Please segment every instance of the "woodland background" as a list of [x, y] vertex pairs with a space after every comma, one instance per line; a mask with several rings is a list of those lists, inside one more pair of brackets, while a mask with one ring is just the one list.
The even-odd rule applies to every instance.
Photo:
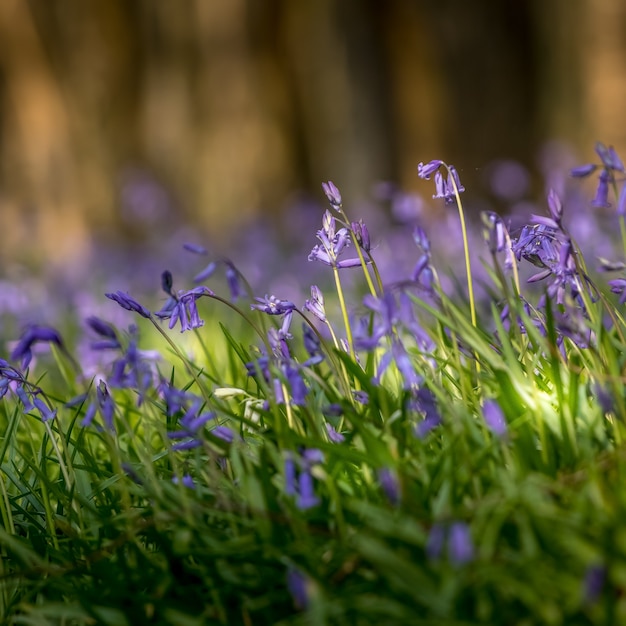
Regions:
[[284, 222], [292, 204], [309, 197], [321, 200], [320, 181], [333, 179], [352, 203], [369, 201], [375, 182], [388, 180], [407, 192], [423, 187], [416, 175], [416, 163], [438, 157], [456, 165], [466, 186], [488, 194], [482, 174], [495, 159], [514, 159], [528, 169], [538, 194], [542, 189], [541, 164], [548, 150], [564, 146], [584, 162], [591, 160], [593, 141], [601, 140], [626, 153], [626, 3], [622, 0], [433, 1], [407, 0], [0, 0], [0, 260], [30, 254], [57, 264], [87, 259], [95, 242], [117, 239], [132, 244], [148, 237], [164, 236], [185, 222], [225, 246], [232, 234], [263, 215]]

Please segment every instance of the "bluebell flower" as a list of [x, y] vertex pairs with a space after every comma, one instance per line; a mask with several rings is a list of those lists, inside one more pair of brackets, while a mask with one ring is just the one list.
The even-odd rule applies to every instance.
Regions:
[[94, 350], [120, 349], [121, 345], [118, 338], [117, 332], [113, 326], [97, 317], [91, 316], [86, 319], [87, 323], [92, 330], [102, 338], [100, 340], [91, 343], [91, 348]]
[[306, 609], [310, 601], [309, 597], [308, 580], [304, 574], [298, 569], [294, 567], [289, 567], [287, 571], [287, 587], [296, 609], [301, 610]]
[[599, 599], [605, 586], [607, 574], [606, 567], [599, 564], [595, 564], [590, 566], [586, 569], [583, 584], [583, 596], [585, 604], [593, 604]]
[[303, 363], [303, 366], [310, 367], [319, 364], [324, 360], [324, 356], [321, 351], [321, 343], [319, 337], [308, 324], [304, 323], [302, 324], [303, 331], [303, 341], [305, 349], [310, 357]]
[[339, 209], [342, 204], [342, 199], [341, 194], [339, 190], [331, 180], [327, 182], [322, 183], [322, 187], [325, 194], [327, 198], [330, 203], [335, 209]]
[[448, 541], [448, 555], [451, 563], [456, 566], [461, 566], [471, 562], [474, 558], [474, 549], [469, 528], [464, 522], [453, 522], [449, 528]]
[[371, 245], [370, 239], [369, 232], [366, 225], [361, 220], [358, 222], [351, 222], [351, 229], [355, 236], [356, 240], [359, 245], [364, 251], [369, 253]]
[[400, 485], [395, 471], [387, 467], [382, 467], [377, 470], [378, 481], [386, 497], [392, 505], [396, 506], [400, 503], [401, 497]]
[[53, 328], [46, 326], [41, 326], [33, 324], [26, 327], [11, 354], [11, 360], [20, 360], [22, 369], [27, 368], [32, 359], [32, 353], [31, 349], [34, 343], [53, 343], [60, 347], [62, 346], [62, 341], [58, 332]]
[[453, 522], [449, 524], [435, 523], [431, 529], [427, 541], [425, 549], [428, 557], [431, 561], [439, 561], [442, 557], [444, 552], [444, 548], [447, 547], [447, 554], [448, 560], [454, 567], [460, 567], [469, 563], [474, 560], [474, 548], [469, 528], [465, 522]]
[[[434, 173], [436, 193], [433, 196], [434, 199], [444, 199], [447, 205], [456, 201], [456, 194], [466, 190], [461, 183], [457, 170], [452, 166], [447, 166], [442, 160], [434, 160], [425, 165], [422, 163], [418, 164], [418, 176], [428, 181]], [[446, 174], [442, 173], [443, 169]]]
[[229, 260], [225, 258], [224, 262], [226, 266], [226, 270], [225, 274], [232, 301], [236, 302], [241, 295], [240, 274], [234, 264]]
[[181, 333], [190, 330], [202, 327], [205, 322], [200, 318], [197, 306], [197, 300], [204, 296], [213, 296], [215, 292], [204, 286], [199, 286], [187, 291], [179, 291], [176, 296], [169, 299], [161, 310], [154, 314], [161, 319], [170, 319], [169, 326], [170, 330], [174, 327], [180, 321]]
[[192, 478], [189, 474], [185, 474], [181, 477], [176, 475], [172, 477], [172, 482], [175, 484], [181, 484], [187, 488], [191, 489], [195, 489], [196, 486]]
[[149, 311], [135, 300], [128, 294], [118, 290], [118, 291], [111, 293], [105, 293], [106, 297], [118, 303], [124, 309], [138, 313], [143, 317], [149, 319], [151, 315]]
[[484, 402], [483, 411], [483, 418], [490, 431], [497, 437], [502, 438], [506, 436], [508, 429], [504, 414], [499, 404], [493, 400], [488, 400]]
[[211, 411], [200, 413], [198, 404], [193, 404], [179, 421], [181, 429], [176, 431], [171, 431], [167, 433], [168, 438], [177, 442], [172, 445], [172, 450], [186, 450], [202, 446], [202, 441], [200, 437], [201, 432], [205, 424], [215, 418], [216, 414]]
[[611, 204], [608, 200], [609, 184], [611, 177], [607, 170], [602, 170], [598, 180], [598, 185], [595, 196], [592, 202], [592, 206], [599, 208], [610, 208]]
[[[341, 254], [350, 246], [350, 237], [347, 228], [343, 227], [337, 230], [336, 227], [336, 220], [329, 211], [326, 211], [322, 221], [322, 229], [317, 231], [317, 237], [321, 243], [314, 246], [308, 258], [309, 261], [318, 260], [327, 265], [338, 268], [356, 267], [361, 265], [361, 260], [357, 257], [346, 259], [340, 259]], [[365, 262], [370, 262], [367, 258]]]
[[306, 395], [308, 394], [308, 390], [301, 373], [300, 369], [289, 364], [286, 367], [286, 377], [290, 387], [292, 403], [298, 406], [304, 406], [306, 402]]
[[294, 460], [290, 455], [285, 460], [284, 464], [285, 482], [285, 494], [290, 495], [297, 495], [297, 486], [296, 482], [297, 478], [296, 471], [296, 464]]
[[315, 494], [313, 477], [309, 470], [305, 469], [300, 472], [298, 483], [298, 495], [296, 504], [299, 509], [304, 510], [317, 506], [322, 501]]
[[326, 316], [324, 298], [320, 289], [314, 284], [311, 288], [311, 298], [306, 300], [304, 305], [304, 309], [309, 311], [322, 322], [326, 322]]
[[422, 419], [414, 428], [415, 435], [419, 438], [423, 438], [443, 422], [441, 415], [438, 409], [434, 393], [426, 387], [420, 387], [412, 396], [409, 400], [409, 409], [422, 415]]
[[326, 422], [325, 426], [329, 440], [333, 443], [342, 443], [345, 439], [344, 435], [338, 432], [330, 423]]
[[106, 427], [109, 431], [114, 432], [114, 423], [115, 403], [109, 392], [105, 382], [101, 380], [96, 388], [95, 395], [95, 399], [91, 393], [83, 394], [66, 403], [65, 407], [71, 407], [81, 405], [88, 401], [87, 408], [81, 424], [84, 427], [91, 425], [97, 413], [100, 413]]
[[256, 302], [258, 303], [250, 305], [252, 310], [257, 309], [269, 315], [282, 315], [286, 313], [291, 312], [296, 309], [296, 305], [292, 302], [287, 300], [282, 300], [273, 295], [270, 296], [266, 295], [263, 298], [255, 297]]
[[316, 495], [314, 489], [314, 482], [311, 470], [313, 466], [323, 461], [323, 454], [318, 449], [306, 449], [301, 451], [300, 457], [296, 458], [290, 453], [285, 460], [285, 491], [286, 495], [296, 495], [296, 506], [302, 510], [308, 509], [318, 505], [322, 501]]

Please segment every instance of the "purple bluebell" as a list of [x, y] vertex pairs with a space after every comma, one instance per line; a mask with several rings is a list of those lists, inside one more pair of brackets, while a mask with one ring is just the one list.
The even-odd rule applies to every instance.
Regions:
[[626, 172], [624, 166], [621, 160], [612, 146], [607, 147], [599, 141], [595, 145], [595, 150], [599, 157], [605, 169], [622, 173]]
[[251, 309], [259, 310], [269, 315], [282, 315], [296, 309], [296, 305], [290, 301], [280, 299], [273, 295], [269, 296], [266, 294], [264, 298], [255, 297], [257, 303], [251, 305]]
[[392, 505], [397, 506], [401, 500], [401, 493], [399, 481], [395, 471], [388, 467], [383, 467], [378, 469], [377, 473], [378, 481], [383, 492]]
[[217, 267], [217, 262], [211, 262], [202, 269], [202, 270], [193, 277], [193, 282], [196, 283], [203, 282], [213, 275]]
[[325, 426], [329, 440], [333, 443], [342, 443], [345, 439], [344, 435], [338, 432], [330, 423], [326, 422]]
[[408, 408], [413, 411], [420, 413], [423, 419], [415, 426], [414, 431], [415, 435], [421, 439], [437, 427], [442, 424], [443, 420], [437, 406], [436, 398], [433, 392], [426, 387], [420, 387], [409, 400]]
[[323, 295], [320, 289], [315, 285], [311, 285], [311, 298], [306, 300], [304, 305], [304, 309], [309, 311], [322, 322], [326, 322], [325, 304]]
[[365, 405], [369, 405], [369, 396], [367, 392], [362, 390], [353, 390], [352, 393], [353, 398], [360, 404]]
[[624, 182], [621, 187], [620, 194], [618, 198], [617, 208], [616, 211], [618, 215], [622, 216], [626, 215], [626, 182]]
[[338, 209], [342, 206], [342, 199], [340, 191], [332, 181], [322, 183], [322, 187], [325, 194], [328, 200], [333, 208]]
[[[336, 228], [336, 220], [329, 211], [326, 211], [323, 217], [322, 224], [322, 229], [317, 231], [317, 237], [321, 243], [314, 246], [308, 258], [309, 261], [317, 260], [329, 266], [340, 268], [355, 267], [361, 265], [361, 260], [357, 257], [339, 260], [339, 258], [342, 254], [350, 245], [350, 237], [347, 228], [343, 227], [338, 230]], [[366, 258], [366, 262], [370, 261]]]
[[433, 160], [425, 165], [421, 162], [417, 165], [418, 172], [418, 176], [423, 179], [429, 180], [431, 175], [438, 171], [440, 167], [445, 165], [442, 160]]
[[439, 561], [442, 555], [446, 539], [447, 529], [442, 523], [435, 523], [431, 528], [426, 541], [425, 550], [428, 559], [432, 561]]
[[316, 496], [314, 489], [314, 484], [313, 477], [309, 470], [305, 469], [300, 472], [298, 482], [298, 496], [296, 502], [296, 506], [303, 511], [316, 506], [321, 502], [320, 498]]
[[570, 176], [577, 178], [583, 178], [588, 176], [594, 172], [598, 167], [596, 164], [591, 163], [573, 168], [570, 171]]
[[490, 431], [497, 437], [502, 438], [506, 436], [508, 429], [504, 414], [499, 404], [493, 400], [486, 400], [483, 406], [483, 418]]
[[197, 244], [189, 243], [184, 243], [183, 246], [184, 249], [194, 254], [204, 256], [208, 255], [208, 250], [203, 246]]
[[199, 286], [187, 291], [179, 291], [175, 297], [171, 297], [163, 308], [154, 314], [161, 319], [170, 319], [169, 326], [170, 330], [174, 327], [180, 321], [181, 333], [190, 330], [202, 327], [205, 323], [199, 316], [197, 305], [197, 300], [204, 296], [213, 296], [215, 292], [204, 286]]
[[490, 211], [482, 211], [481, 216], [483, 227], [483, 234], [489, 250], [492, 255], [493, 255], [506, 249], [507, 242], [506, 229], [501, 218], [497, 213]]
[[303, 363], [303, 366], [311, 367], [320, 363], [324, 360], [324, 356], [321, 351], [321, 343], [318, 335], [308, 324], [303, 323], [302, 327], [303, 329], [303, 341], [305, 349], [310, 357]]
[[226, 266], [225, 274], [232, 301], [236, 302], [242, 294], [241, 285], [240, 274], [234, 264], [229, 260], [225, 258], [224, 262]]
[[290, 495], [297, 495], [297, 483], [296, 464], [294, 460], [290, 455], [285, 460], [284, 464], [285, 484], [285, 494]]
[[606, 169], [600, 173], [598, 180], [598, 185], [596, 190], [596, 194], [592, 202], [592, 206], [599, 208], [610, 208], [611, 204], [608, 200], [609, 184], [611, 177]]
[[168, 439], [178, 442], [172, 445], [172, 450], [186, 450], [202, 446], [202, 441], [200, 437], [201, 432], [206, 423], [215, 419], [216, 415], [213, 411], [200, 412], [200, 407], [198, 403], [194, 403], [179, 420], [180, 430], [167, 432]]
[[86, 319], [88, 325], [101, 339], [91, 343], [91, 349], [96, 350], [121, 349], [121, 345], [114, 327], [110, 324], [95, 316], [91, 316]]
[[305, 610], [309, 604], [310, 600], [309, 601], [308, 579], [300, 570], [294, 567], [289, 567], [287, 571], [287, 587], [293, 601], [295, 608], [299, 610]]
[[474, 549], [469, 528], [465, 522], [455, 522], [450, 525], [448, 536], [448, 556], [451, 563], [455, 566], [461, 566], [471, 562], [474, 558]]
[[40, 415], [43, 422], [49, 421], [55, 418], [58, 410], [52, 409], [47, 403], [42, 400], [39, 396], [35, 395], [33, 398], [33, 402]]
[[605, 586], [607, 575], [606, 567], [599, 564], [595, 564], [587, 567], [583, 582], [583, 599], [586, 604], [592, 604], [598, 601]]
[[58, 332], [51, 327], [32, 324], [26, 327], [11, 354], [11, 360], [20, 360], [22, 369], [27, 368], [32, 359], [32, 346], [36, 343], [52, 343], [62, 347], [62, 341]]
[[97, 413], [100, 413], [106, 427], [109, 431], [114, 432], [114, 423], [115, 403], [108, 390], [106, 383], [101, 380], [96, 388], [94, 400], [92, 395], [88, 393], [77, 397], [66, 404], [67, 408], [83, 404], [89, 400], [81, 425], [84, 427], [91, 425]]
[[304, 406], [306, 403], [306, 396], [308, 393], [308, 389], [305, 383], [300, 370], [298, 368], [291, 365], [286, 365], [286, 376], [291, 392], [291, 399], [293, 403], [298, 406]]
[[149, 311], [135, 300], [128, 294], [118, 290], [118, 291], [111, 293], [105, 293], [106, 297], [118, 303], [124, 309], [138, 313], [143, 317], [149, 319], [151, 315]]
[[624, 304], [626, 301], [626, 279], [620, 278], [608, 281], [610, 288], [613, 293], [619, 294], [619, 304]]
[[[466, 191], [460, 181], [458, 173], [453, 166], [444, 167], [443, 163], [434, 170], [432, 170], [432, 166], [423, 168], [422, 172], [426, 171], [429, 172], [429, 176], [421, 175], [422, 178], [428, 179], [430, 175], [434, 171], [435, 193], [433, 196], [434, 199], [444, 199], [447, 205], [455, 202], [457, 194]], [[448, 171], [445, 177], [440, 168], [442, 167]], [[418, 176], [419, 174], [419, 165], [418, 167]]]
[[359, 245], [365, 252], [369, 252], [371, 245], [369, 232], [366, 226], [361, 219], [359, 222], [351, 222], [351, 229], [355, 236], [356, 240]]
[[411, 280], [417, 284], [428, 293], [432, 294], [434, 285], [434, 272], [431, 265], [431, 261], [430, 242], [424, 230], [418, 226], [413, 230], [413, 238], [418, 249], [421, 253], [415, 266], [412, 273]]
[[218, 425], [209, 431], [211, 435], [212, 435], [228, 443], [232, 443], [235, 438], [235, 434], [229, 427], [222, 425]]
[[180, 484], [187, 488], [191, 489], [195, 489], [195, 484], [192, 477], [188, 474], [185, 474], [181, 477], [176, 475], [172, 477], [172, 482], [175, 484]]

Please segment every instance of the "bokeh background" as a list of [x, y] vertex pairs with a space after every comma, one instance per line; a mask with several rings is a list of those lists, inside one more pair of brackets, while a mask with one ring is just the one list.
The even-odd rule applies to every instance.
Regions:
[[543, 194], [547, 159], [590, 161], [594, 141], [601, 140], [626, 153], [626, 2], [622, 0], [531, 0], [512, 2], [384, 0], [0, 0], [0, 260], [26, 256], [53, 264], [86, 262], [95, 247], [109, 243], [135, 245], [158, 242], [188, 223], [199, 237], [225, 248], [243, 230], [263, 217], [288, 239], [296, 209], [312, 199], [322, 203], [321, 181], [333, 179], [352, 204], [370, 202], [391, 188], [424, 194], [433, 193], [416, 175], [416, 163], [440, 157], [457, 166], [470, 197], [505, 211], [508, 192], [491, 188], [487, 176], [497, 164], [513, 167], [510, 180], [524, 183], [517, 196]]

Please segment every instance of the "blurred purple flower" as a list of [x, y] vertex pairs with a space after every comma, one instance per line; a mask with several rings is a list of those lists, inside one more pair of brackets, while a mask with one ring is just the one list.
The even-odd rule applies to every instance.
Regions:
[[583, 592], [584, 602], [587, 604], [593, 604], [600, 598], [606, 582], [606, 568], [601, 565], [597, 564], [589, 566], [586, 570], [583, 582]]
[[129, 295], [119, 290], [113, 293], [105, 293], [106, 297], [118, 303], [124, 309], [135, 312], [146, 318], [150, 318], [150, 311], [149, 311], [135, 300]]
[[338, 432], [330, 423], [326, 422], [325, 426], [329, 440], [333, 443], [342, 443], [345, 439], [344, 435]]
[[393, 506], [396, 506], [400, 503], [401, 497], [400, 485], [395, 471], [387, 467], [382, 467], [377, 471], [378, 481], [386, 497]]
[[18, 343], [11, 353], [11, 360], [20, 360], [22, 369], [27, 368], [32, 359], [32, 353], [31, 349], [34, 343], [53, 343], [60, 347], [63, 345], [60, 335], [55, 329], [45, 326], [39, 326], [34, 324], [26, 327], [19, 339]]
[[298, 569], [294, 567], [289, 567], [287, 571], [287, 587], [294, 603], [295, 608], [299, 610], [303, 610], [307, 608], [309, 602], [308, 581], [305, 575]]
[[456, 566], [461, 566], [471, 562], [474, 558], [474, 549], [469, 528], [464, 522], [455, 522], [449, 527], [448, 542], [448, 554], [450, 562]]
[[487, 426], [496, 437], [502, 438], [506, 436], [508, 430], [503, 411], [497, 402], [493, 400], [488, 400], [484, 402], [483, 411], [483, 417]]

